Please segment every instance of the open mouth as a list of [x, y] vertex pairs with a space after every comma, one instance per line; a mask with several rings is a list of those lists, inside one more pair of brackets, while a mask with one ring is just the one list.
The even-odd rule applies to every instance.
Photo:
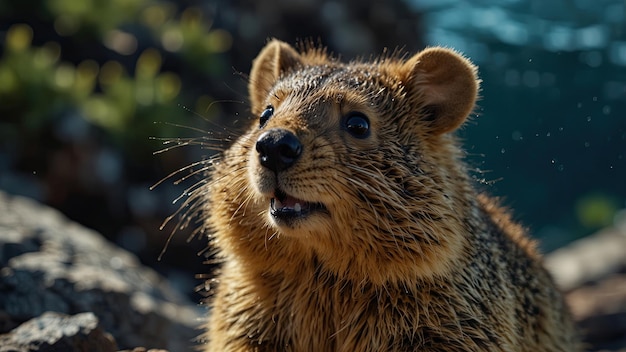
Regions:
[[298, 219], [304, 218], [315, 212], [326, 212], [327, 210], [323, 204], [304, 201], [288, 195], [283, 191], [279, 189], [276, 189], [270, 204], [270, 214], [277, 220], [289, 223]]

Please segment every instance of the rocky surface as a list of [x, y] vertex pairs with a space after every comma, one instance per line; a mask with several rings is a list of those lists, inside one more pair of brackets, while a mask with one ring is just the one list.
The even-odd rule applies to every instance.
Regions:
[[319, 41], [333, 52], [338, 53], [347, 59], [380, 55], [385, 49], [391, 52], [400, 48], [410, 52], [416, 52], [424, 47], [422, 14], [405, 1], [374, 1], [352, 0], [339, 1], [325, 0], [299, 0], [295, 2], [291, 0], [235, 0], [223, 4], [216, 13], [216, 22], [231, 33], [234, 45], [229, 53], [229, 61], [235, 69], [248, 72], [251, 61], [269, 38], [274, 37], [290, 43], [305, 40]]
[[57, 351], [113, 352], [118, 349], [112, 336], [104, 332], [98, 324], [98, 320], [93, 313], [82, 313], [72, 316], [54, 312], [47, 312], [22, 324], [7, 334], [0, 335], [0, 352]]
[[[59, 319], [91, 339], [97, 331], [88, 317], [79, 313], [91, 312], [104, 331], [110, 333], [120, 349], [131, 349], [141, 345], [147, 348], [161, 348], [173, 351], [192, 351], [195, 337], [200, 333], [196, 328], [200, 325], [200, 308], [194, 303], [189, 302], [168, 285], [156, 272], [141, 265], [135, 256], [111, 244], [98, 234], [68, 220], [56, 211], [24, 198], [0, 194], [0, 334], [12, 332], [13, 338], [18, 335], [28, 336], [22, 329], [49, 324], [56, 326], [55, 319]], [[59, 312], [73, 317], [42, 315], [47, 312]], [[82, 339], [74, 340], [68, 336], [60, 340], [68, 344]], [[69, 348], [62, 351], [75, 351]]]
[[574, 315], [583, 334], [585, 343], [591, 351], [626, 351], [626, 212], [622, 211], [616, 218], [614, 226], [603, 230], [594, 235], [575, 242], [550, 254], [546, 259], [546, 264], [563, 290], [567, 293], [566, 297]]

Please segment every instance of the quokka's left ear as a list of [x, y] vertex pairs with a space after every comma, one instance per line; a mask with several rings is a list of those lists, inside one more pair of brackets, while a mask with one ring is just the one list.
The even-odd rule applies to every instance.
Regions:
[[407, 60], [402, 67], [402, 79], [412, 100], [424, 107], [423, 111], [429, 115], [422, 117], [428, 122], [430, 132], [440, 134], [455, 130], [463, 123], [474, 108], [477, 98], [480, 81], [477, 76], [477, 69], [469, 60], [452, 50], [438, 47], [426, 49]]
[[251, 101], [252, 111], [258, 113], [264, 108], [263, 103], [267, 97], [270, 91], [280, 76], [280, 75], [301, 64], [303, 60], [300, 54], [292, 47], [288, 44], [279, 40], [273, 39], [263, 48], [253, 62], [248, 85], [249, 95]]

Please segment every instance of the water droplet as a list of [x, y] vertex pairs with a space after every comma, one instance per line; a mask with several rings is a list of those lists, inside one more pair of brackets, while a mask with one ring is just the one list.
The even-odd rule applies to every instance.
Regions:
[[503, 149], [502, 147], [501, 152], [503, 155], [506, 151], [506, 149], [504, 148]]
[[551, 164], [555, 164], [556, 163], [555, 159], [551, 159]]
[[586, 118], [587, 122], [589, 122], [593, 119], [592, 118], [591, 116], [587, 116]]

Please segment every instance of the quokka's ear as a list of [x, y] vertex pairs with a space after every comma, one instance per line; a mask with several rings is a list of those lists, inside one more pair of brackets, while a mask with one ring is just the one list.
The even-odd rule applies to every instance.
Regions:
[[272, 87], [281, 74], [302, 63], [302, 59], [299, 53], [288, 44], [278, 40], [273, 39], [263, 48], [253, 62], [248, 85], [249, 95], [251, 101], [252, 111], [257, 113], [264, 108], [262, 105]]
[[454, 51], [443, 48], [428, 48], [408, 59], [403, 66], [404, 75], [403, 80], [412, 99], [421, 105], [425, 114], [424, 119], [428, 121], [430, 130], [436, 134], [440, 134], [452, 131], [461, 125], [474, 108], [476, 101], [480, 82], [477, 77], [477, 69], [470, 61]]

